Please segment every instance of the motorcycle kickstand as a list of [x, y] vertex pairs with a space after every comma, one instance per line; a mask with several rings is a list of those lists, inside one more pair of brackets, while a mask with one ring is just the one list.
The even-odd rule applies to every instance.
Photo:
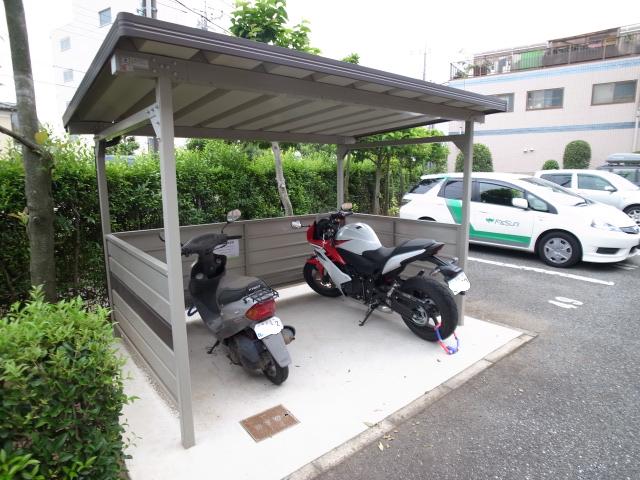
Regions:
[[378, 308], [379, 304], [374, 304], [370, 305], [369, 309], [366, 314], [364, 319], [360, 322], [359, 321], [359, 326], [364, 326], [370, 316], [373, 312], [375, 310]]
[[214, 350], [220, 343], [220, 342], [221, 341], [217, 340], [214, 345], [207, 349], [207, 354], [212, 354]]

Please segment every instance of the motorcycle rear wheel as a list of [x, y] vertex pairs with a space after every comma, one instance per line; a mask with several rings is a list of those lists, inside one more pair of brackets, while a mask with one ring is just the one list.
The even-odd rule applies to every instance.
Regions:
[[303, 270], [304, 279], [313, 290], [321, 295], [328, 297], [336, 297], [341, 296], [341, 292], [333, 283], [326, 272], [322, 276], [315, 265], [311, 263], [306, 263]]
[[270, 360], [267, 364], [263, 369], [263, 373], [273, 384], [278, 385], [282, 384], [288, 378], [289, 370], [288, 366], [281, 367], [269, 353]]
[[433, 342], [438, 340], [435, 328], [436, 323], [440, 323], [440, 334], [443, 340], [450, 336], [456, 329], [458, 322], [458, 310], [453, 296], [445, 286], [433, 279], [415, 276], [406, 280], [400, 288], [401, 291], [424, 301], [422, 311], [418, 311], [411, 316], [403, 315], [403, 320], [410, 330], [422, 339]]

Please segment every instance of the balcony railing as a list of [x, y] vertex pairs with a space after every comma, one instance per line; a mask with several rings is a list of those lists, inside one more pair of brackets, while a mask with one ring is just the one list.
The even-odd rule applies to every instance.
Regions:
[[572, 44], [522, 51], [483, 55], [475, 57], [473, 62], [460, 62], [450, 64], [450, 79], [477, 77], [564, 65], [635, 55], [640, 55], [640, 33], [635, 32], [595, 42], [580, 44]]

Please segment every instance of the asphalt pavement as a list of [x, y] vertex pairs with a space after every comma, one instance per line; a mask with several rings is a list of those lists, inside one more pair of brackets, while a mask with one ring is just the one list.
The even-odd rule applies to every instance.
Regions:
[[433, 404], [425, 411], [403, 424], [394, 435], [389, 448], [381, 452], [376, 441], [317, 478], [323, 480], [432, 479], [640, 479], [640, 340], [638, 336], [640, 320], [640, 259], [636, 257], [618, 265], [581, 264], [569, 269], [556, 269], [546, 266], [533, 255], [484, 247], [472, 247], [467, 272], [473, 286], [467, 298], [467, 315], [539, 333], [535, 339]]

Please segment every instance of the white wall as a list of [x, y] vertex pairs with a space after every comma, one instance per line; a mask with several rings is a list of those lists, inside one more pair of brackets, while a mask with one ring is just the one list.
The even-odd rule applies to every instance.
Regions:
[[[633, 128], [615, 129], [613, 124], [627, 124], [635, 120], [636, 102], [608, 105], [591, 106], [592, 84], [629, 80], [638, 80], [636, 91], [636, 101], [640, 93], [640, 57], [627, 57], [610, 60], [475, 78], [450, 82], [450, 86], [488, 95], [508, 93], [514, 93], [514, 111], [486, 116], [486, 123], [477, 125], [475, 142], [488, 145], [492, 152], [495, 171], [529, 172], [540, 168], [547, 159], [555, 159], [561, 162], [565, 145], [572, 140], [581, 139], [590, 143], [592, 150], [591, 167], [598, 167], [610, 153], [631, 151]], [[563, 108], [531, 111], [526, 111], [526, 91], [549, 88], [564, 88]], [[548, 132], [526, 132], [514, 134], [514, 129], [552, 127], [566, 131]], [[454, 147], [448, 161], [451, 169], [458, 151]], [[449, 130], [456, 133], [459, 129], [459, 124], [452, 123]], [[495, 131], [490, 135], [483, 135], [482, 131]], [[585, 129], [584, 124], [595, 129]]]

